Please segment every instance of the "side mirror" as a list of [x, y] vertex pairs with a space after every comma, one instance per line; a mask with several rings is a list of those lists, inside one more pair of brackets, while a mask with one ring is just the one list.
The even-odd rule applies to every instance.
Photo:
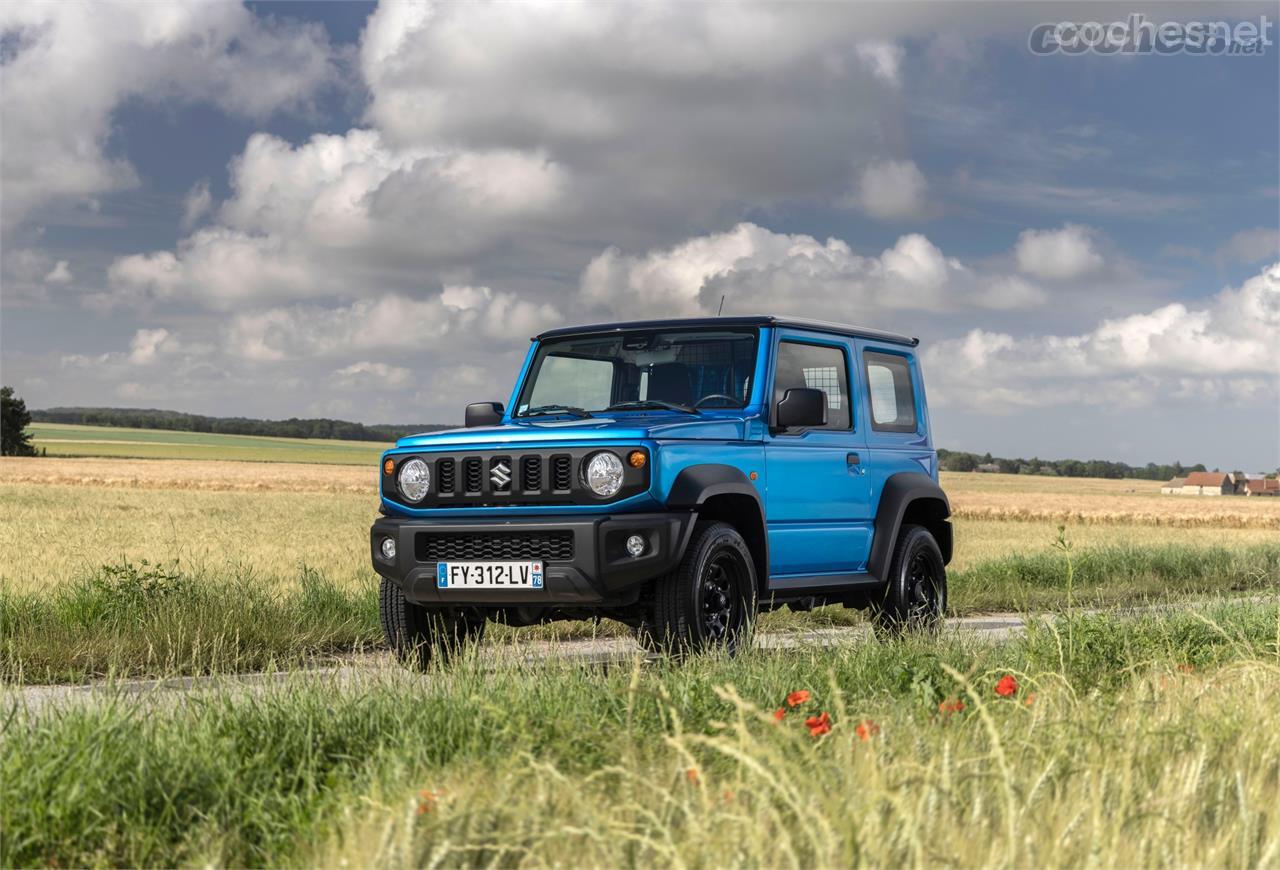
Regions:
[[827, 405], [826, 394], [821, 390], [809, 388], [792, 388], [786, 390], [782, 399], [777, 403], [776, 416], [776, 426], [781, 429], [812, 427], [825, 425], [827, 421]]
[[467, 405], [465, 413], [465, 424], [467, 428], [495, 425], [502, 423], [504, 409], [502, 403], [492, 402], [480, 402]]

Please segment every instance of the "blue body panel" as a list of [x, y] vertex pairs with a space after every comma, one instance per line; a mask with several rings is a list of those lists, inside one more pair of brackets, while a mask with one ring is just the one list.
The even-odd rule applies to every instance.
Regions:
[[[538, 347], [536, 340], [531, 346], [500, 425], [439, 432], [402, 438], [385, 456], [464, 450], [643, 446], [651, 455], [649, 489], [631, 497], [603, 504], [412, 509], [384, 497], [383, 507], [388, 514], [426, 518], [615, 514], [662, 511], [678, 475], [688, 467], [708, 464], [732, 466], [753, 483], [764, 509], [769, 549], [769, 588], [802, 588], [828, 577], [833, 583], [865, 580], [875, 537], [875, 519], [885, 481], [898, 472], [921, 472], [938, 481], [937, 459], [930, 434], [923, 381], [914, 347], [892, 340], [824, 330], [803, 324], [780, 324], [759, 329], [758, 357], [746, 408], [729, 410], [709, 408], [699, 414], [650, 410], [610, 413], [583, 420], [565, 415], [514, 419], [511, 413]], [[818, 429], [789, 434], [770, 430], [770, 414], [774, 400], [774, 361], [782, 339], [840, 349], [844, 355], [852, 426], [846, 430]], [[863, 351], [896, 354], [909, 361], [916, 406], [917, 429], [913, 432], [878, 431], [873, 427]]]

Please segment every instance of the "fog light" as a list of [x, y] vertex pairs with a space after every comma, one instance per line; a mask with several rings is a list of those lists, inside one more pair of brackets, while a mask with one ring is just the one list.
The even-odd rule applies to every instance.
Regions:
[[380, 544], [380, 549], [382, 557], [389, 561], [394, 561], [396, 557], [396, 543], [394, 539], [390, 537], [384, 537]]
[[644, 553], [645, 549], [645, 541], [643, 537], [639, 535], [630, 535], [626, 541], [626, 549], [630, 556], [634, 557], [638, 557]]

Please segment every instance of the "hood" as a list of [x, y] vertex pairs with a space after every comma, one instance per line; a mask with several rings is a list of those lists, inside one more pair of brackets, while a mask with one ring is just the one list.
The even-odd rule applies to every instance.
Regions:
[[706, 416], [661, 412], [653, 414], [602, 415], [587, 419], [570, 419], [542, 418], [535, 420], [517, 420], [505, 425], [455, 429], [404, 437], [397, 441], [396, 448], [419, 448], [478, 447], [514, 444], [536, 444], [581, 442], [635, 442], [639, 440], [686, 439], [739, 440], [745, 436], [746, 418], [726, 415]]

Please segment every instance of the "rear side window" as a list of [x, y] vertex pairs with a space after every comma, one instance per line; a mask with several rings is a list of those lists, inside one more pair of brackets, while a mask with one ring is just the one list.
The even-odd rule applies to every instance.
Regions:
[[851, 423], [848, 384], [848, 368], [845, 353], [842, 348], [789, 341], [781, 341], [777, 356], [774, 395], [775, 403], [783, 397], [788, 388], [809, 388], [821, 390], [826, 394], [828, 412], [826, 425], [822, 429], [850, 429]]
[[870, 396], [872, 430], [891, 432], [916, 432], [918, 427], [914, 392], [909, 361], [904, 356], [868, 351], [863, 354]]

